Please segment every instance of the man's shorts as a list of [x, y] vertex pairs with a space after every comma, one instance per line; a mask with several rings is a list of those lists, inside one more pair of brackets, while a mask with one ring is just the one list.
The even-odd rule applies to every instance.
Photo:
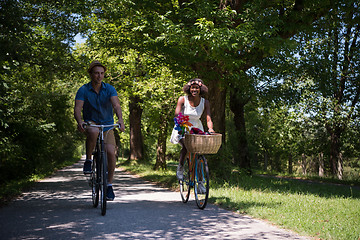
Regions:
[[[115, 146], [116, 146], [115, 136], [114, 133], [114, 129], [110, 129], [112, 130], [105, 131], [104, 134], [104, 143], [107, 144], [111, 144]], [[97, 124], [91, 121], [88, 122], [91, 124]]]
[[115, 146], [116, 146], [114, 131], [114, 129], [110, 129], [112, 130], [109, 130], [105, 132], [104, 133], [104, 143], [107, 144], [111, 144]]

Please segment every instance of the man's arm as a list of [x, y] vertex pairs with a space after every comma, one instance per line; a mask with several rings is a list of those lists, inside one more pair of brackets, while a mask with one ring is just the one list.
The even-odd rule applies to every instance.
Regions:
[[82, 125], [85, 122], [82, 120], [82, 116], [81, 113], [83, 108], [84, 102], [85, 101], [79, 100], [75, 100], [74, 113], [75, 120], [77, 121], [78, 126], [77, 126], [79, 131], [84, 132], [85, 130]]
[[120, 102], [118, 96], [112, 96], [110, 99], [116, 115], [117, 115], [118, 118], [118, 122], [116, 123], [120, 124], [120, 131], [122, 131], [122, 133], [125, 129], [124, 122], [122, 116], [122, 110], [120, 104]]

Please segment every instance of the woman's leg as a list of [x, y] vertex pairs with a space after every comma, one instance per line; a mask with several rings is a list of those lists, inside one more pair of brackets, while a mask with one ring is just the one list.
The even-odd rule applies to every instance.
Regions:
[[184, 165], [184, 161], [187, 153], [187, 150], [184, 143], [184, 139], [181, 139], [179, 143], [182, 147], [181, 151], [180, 152], [179, 164], [182, 166]]
[[183, 167], [185, 159], [187, 152], [187, 150], [184, 143], [184, 139], [181, 139], [179, 142], [179, 143], [182, 147], [181, 151], [180, 152], [179, 164], [177, 168], [177, 178], [180, 180], [184, 179], [183, 178]]

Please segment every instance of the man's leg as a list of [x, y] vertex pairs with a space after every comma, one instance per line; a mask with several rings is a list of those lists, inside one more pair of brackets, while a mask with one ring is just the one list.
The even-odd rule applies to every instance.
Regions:
[[87, 135], [86, 142], [86, 159], [84, 165], [84, 173], [91, 173], [92, 169], [91, 168], [91, 164], [92, 156], [94, 149], [96, 145], [97, 138], [99, 133], [99, 129], [98, 128], [88, 127], [86, 130], [86, 137]]
[[105, 133], [104, 134], [105, 148], [107, 153], [108, 167], [108, 179], [107, 198], [108, 200], [112, 200], [116, 197], [113, 191], [112, 183], [113, 181], [116, 164], [116, 157], [115, 153], [116, 145], [115, 139], [114, 132], [113, 130], [110, 130]]
[[112, 184], [114, 175], [114, 173], [116, 165], [115, 147], [115, 146], [111, 144], [106, 144], [107, 157], [108, 161], [108, 183], [111, 184]]

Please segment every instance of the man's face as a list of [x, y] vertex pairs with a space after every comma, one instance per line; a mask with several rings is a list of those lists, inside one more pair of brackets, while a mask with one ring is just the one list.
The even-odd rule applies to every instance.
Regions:
[[99, 66], [96, 66], [92, 68], [91, 77], [92, 81], [96, 83], [96, 84], [100, 84], [104, 78], [104, 76], [105, 72], [103, 67]]

